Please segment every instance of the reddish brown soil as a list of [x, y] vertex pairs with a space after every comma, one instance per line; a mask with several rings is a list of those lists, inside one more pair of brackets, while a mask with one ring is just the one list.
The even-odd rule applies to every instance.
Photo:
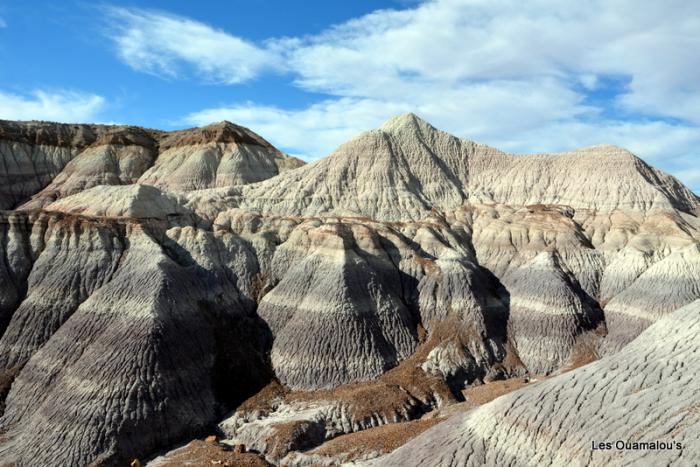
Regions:
[[492, 382], [479, 386], [470, 387], [462, 392], [465, 397], [465, 404], [475, 407], [485, 404], [501, 396], [521, 388], [529, 384], [531, 380], [526, 377], [518, 377], [505, 380]]
[[375, 451], [388, 453], [396, 449], [429, 428], [442, 421], [440, 417], [386, 425], [340, 436], [329, 441], [307, 453], [325, 456], [335, 456], [340, 454], [349, 453], [349, 460], [355, 459], [365, 453]]
[[[567, 372], [588, 364], [598, 359], [599, 357], [597, 350], [597, 340], [592, 336], [582, 336], [577, 342], [567, 363], [563, 366], [559, 372], [562, 373]], [[596, 330], [596, 334], [601, 333], [600, 327]]]
[[[441, 378], [427, 374], [418, 365], [426, 359], [430, 351], [442, 342], [453, 339], [463, 346], [471, 339], [481, 339], [476, 331], [458, 320], [446, 320], [430, 323], [432, 329], [430, 335], [418, 348], [413, 355], [375, 381], [344, 385], [334, 389], [310, 391], [290, 391], [278, 382], [272, 382], [261, 391], [243, 403], [237, 411], [242, 412], [256, 411], [270, 412], [275, 401], [284, 400], [288, 402], [302, 401], [309, 402], [328, 400], [339, 401], [351, 407], [351, 415], [353, 422], [366, 422], [378, 414], [382, 415], [388, 420], [405, 421], [405, 411], [412, 411], [416, 403], [443, 404], [453, 404], [458, 402], [448, 386]], [[502, 365], [508, 370], [521, 365], [513, 350], [508, 348], [508, 354]], [[416, 412], [412, 416], [419, 417], [421, 412]]]
[[208, 442], [200, 440], [194, 440], [184, 447], [169, 454], [165, 463], [161, 464], [164, 467], [180, 467], [186, 465], [194, 466], [231, 467], [266, 467], [272, 465], [265, 461], [263, 457], [256, 453], [237, 453], [232, 448], [216, 443]]
[[258, 135], [246, 128], [229, 122], [222, 122], [200, 128], [194, 128], [166, 133], [161, 140], [160, 145], [161, 151], [176, 147], [209, 143], [234, 143], [255, 145], [265, 147], [270, 149], [274, 149], [272, 145]]
[[411, 401], [435, 401], [439, 399], [444, 403], [453, 403], [457, 402], [449, 387], [441, 378], [427, 374], [418, 365], [425, 360], [430, 351], [441, 342], [450, 339], [456, 339], [462, 343], [472, 338], [476, 337], [472, 330], [462, 324], [448, 320], [435, 324], [427, 341], [420, 345], [414, 354], [396, 367], [388, 371], [376, 381], [346, 385], [330, 390], [292, 392], [287, 396], [288, 400], [301, 400], [305, 401], [322, 400], [340, 400], [352, 405], [354, 422], [365, 419], [377, 413], [384, 414], [391, 420], [391, 415], [411, 405]]
[[245, 401], [238, 407], [237, 411], [242, 412], [246, 412], [259, 411], [265, 413], [272, 411], [275, 400], [284, 399], [290, 392], [290, 390], [280, 384], [277, 380], [274, 380], [257, 393]]
[[[467, 410], [527, 384], [525, 379], [491, 382], [464, 392], [469, 402], [460, 403], [443, 379], [426, 373], [419, 366], [436, 346], [452, 339], [459, 345], [467, 345], [470, 341], [483, 338], [478, 331], [460, 320], [447, 320], [427, 323], [431, 329], [429, 336], [422, 330], [421, 343], [413, 355], [375, 381], [344, 385], [333, 389], [309, 391], [291, 391], [275, 380], [261, 391], [247, 400], [238, 408], [239, 412], [271, 412], [278, 403], [336, 401], [346, 406], [351, 420], [361, 427], [359, 431], [341, 436], [314, 448], [311, 454], [328, 455], [332, 452], [347, 452], [354, 458], [373, 451], [389, 452], [445, 418], [441, 412], [454, 406], [458, 410]], [[277, 425], [272, 439], [268, 439], [269, 454], [277, 458], [284, 457], [288, 451], [304, 451], [307, 440], [305, 434], [309, 428], [306, 421], [297, 421]], [[514, 351], [507, 346], [507, 355], [502, 365], [507, 373], [522, 366]], [[433, 410], [428, 416], [423, 414], [429, 410]], [[434, 410], [439, 404], [440, 409]]]
[[480, 386], [472, 387], [463, 391], [466, 401], [461, 403], [453, 404], [431, 412], [419, 420], [405, 422], [386, 425], [340, 436], [331, 440], [308, 452], [308, 454], [332, 457], [342, 456], [343, 461], [351, 461], [373, 452], [389, 453], [401, 446], [424, 431], [458, 413], [462, 413], [489, 402], [501, 396], [530, 384], [530, 380], [524, 377], [491, 382]]

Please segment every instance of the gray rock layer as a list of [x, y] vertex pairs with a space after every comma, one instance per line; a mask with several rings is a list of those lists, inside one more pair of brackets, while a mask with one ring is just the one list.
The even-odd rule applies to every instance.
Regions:
[[476, 204], [493, 203], [516, 205], [553, 204], [600, 211], [633, 210], [645, 212], [655, 209], [693, 211], [700, 206], [698, 197], [671, 176], [650, 167], [628, 151], [614, 146], [596, 146], [567, 153], [524, 156], [509, 155], [484, 145], [460, 139], [438, 130], [414, 115], [408, 114], [390, 120], [378, 129], [367, 132], [342, 145], [328, 157], [271, 181], [240, 189], [240, 205], [265, 212], [310, 216], [328, 214], [362, 216], [387, 220], [417, 220], [429, 215], [432, 209], [445, 211], [457, 208], [466, 201]]
[[138, 182], [182, 191], [242, 184], [260, 181], [302, 165], [302, 161], [283, 154], [262, 138], [246, 128], [225, 121], [207, 127], [171, 132], [165, 132], [125, 126], [55, 124], [44, 122], [0, 122], [0, 209], [11, 209], [21, 205], [26, 209], [39, 209], [56, 200], [98, 185], [126, 185]]
[[[677, 350], [693, 372], [694, 339], [684, 331], [667, 332], [673, 310], [700, 299], [698, 198], [673, 178], [650, 167], [622, 148], [598, 146], [567, 153], [516, 157], [442, 132], [412, 115], [404, 115], [345, 144], [329, 157], [292, 171], [300, 162], [282, 154], [250, 130], [228, 123], [170, 133], [126, 127], [0, 122], [0, 209], [23, 208], [0, 214], [0, 398], [1, 458], [23, 465], [82, 465], [97, 461], [116, 465], [201, 433], [274, 377], [293, 389], [335, 391], [340, 384], [359, 384], [361, 395], [381, 401], [381, 393], [363, 392], [372, 383], [396, 400], [419, 380], [431, 382], [412, 403], [422, 407], [457, 398], [465, 385], [519, 373], [554, 373], [594, 358], [597, 350], [611, 357], [581, 376], [537, 385], [562, 397], [528, 391], [508, 409], [494, 403], [465, 419], [465, 444], [445, 434], [444, 443], [471, 448], [471, 454], [437, 459], [519, 464], [550, 457], [563, 464], [564, 451], [577, 463], [586, 454], [548, 431], [574, 432], [572, 423], [621, 437], [636, 413], [655, 413], [633, 391], [627, 400], [609, 387], [642, 378], [641, 394], [663, 381], [672, 388], [686, 376], [674, 366], [664, 370], [652, 350], [672, 363]], [[313, 417], [295, 440], [314, 439], [318, 420]], [[597, 395], [611, 401], [616, 420], [605, 419]], [[667, 390], [683, 408], [688, 389]], [[543, 424], [543, 430], [531, 435], [519, 420]], [[660, 342], [633, 340], [645, 329]], [[671, 418], [671, 403], [659, 395], [657, 399]], [[647, 357], [638, 361], [627, 348]], [[238, 431], [253, 434], [253, 425]]]
[[[504, 280], [510, 295], [510, 314], [509, 325], [513, 342], [520, 359], [531, 372], [537, 374], [547, 374], [563, 366], [569, 360], [581, 335], [596, 328], [602, 320], [602, 312], [592, 309], [592, 302], [587, 301], [585, 296], [577, 286], [561, 269], [558, 256], [550, 252], [542, 252], [534, 259], [520, 268], [511, 272]], [[544, 283], [548, 287], [544, 291], [540, 289]]]
[[[117, 226], [101, 225], [72, 218], [65, 219], [48, 217], [34, 223], [34, 229], [43, 246], [41, 253], [31, 267], [31, 272], [27, 279], [27, 293], [22, 302], [12, 314], [12, 318], [0, 339], [0, 371], [9, 371], [24, 364], [70, 317], [82, 302], [103, 285], [110, 280], [122, 258], [125, 248], [116, 232]], [[24, 236], [15, 240], [23, 244], [26, 252], [30, 238]]]
[[284, 256], [298, 254], [294, 249], [303, 247], [303, 243], [308, 242], [307, 252], [299, 262], [293, 261], [278, 285], [262, 299], [258, 312], [270, 326], [275, 337], [272, 352], [273, 367], [280, 380], [291, 387], [323, 387], [375, 378], [411, 354], [417, 343], [414, 318], [404, 302], [396, 282], [398, 271], [380, 245], [381, 239], [371, 231], [355, 232], [366, 235], [373, 251], [361, 250], [350, 227], [342, 224], [332, 224], [305, 232], [297, 238], [293, 237], [277, 251], [274, 262], [278, 263], [290, 261]]
[[[81, 237], [69, 229], [55, 228], [34, 266], [28, 282], [36, 281], [36, 300], [30, 295], [15, 312], [3, 340], [3, 369], [20, 369], [7, 396], [5, 412], [0, 422], [8, 437], [0, 449], [0, 457], [21, 465], [83, 465], [97, 461], [116, 466], [174, 443], [213, 424], [234, 402], [247, 396], [269, 378], [264, 358], [265, 338], [264, 329], [240, 301], [234, 285], [224, 293], [226, 281], [213, 266], [209, 271], [192, 259], [189, 263], [177, 255], [176, 242], [170, 245], [153, 227], [127, 224], [124, 232], [90, 230], [89, 223]], [[121, 249], [89, 246], [92, 238], [120, 245]], [[94, 251], [97, 257], [72, 258], [72, 245], [82, 252]], [[85, 266], [79, 261], [108, 261], [108, 266]], [[106, 275], [84, 276], [80, 273], [92, 270]], [[110, 251], [119, 256], [110, 264]]]
[[[698, 410], [700, 391], [696, 382], [700, 374], [700, 360], [696, 336], [700, 331], [700, 301], [696, 301], [656, 322], [619, 353], [582, 368], [507, 395], [466, 414], [458, 415], [428, 430], [391, 454], [368, 464], [381, 466], [584, 465], [697, 465], [700, 461], [700, 418]], [[670, 449], [649, 448], [643, 449], [592, 449], [592, 443], [615, 442], [663, 442], [671, 445]]]

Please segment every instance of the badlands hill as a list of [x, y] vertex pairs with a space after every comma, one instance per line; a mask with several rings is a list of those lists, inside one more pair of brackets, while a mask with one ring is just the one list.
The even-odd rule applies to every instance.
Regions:
[[698, 198], [674, 178], [649, 166], [625, 149], [607, 145], [596, 146], [562, 154], [547, 154], [522, 157], [506, 154], [484, 145], [460, 139], [438, 130], [411, 113], [390, 119], [378, 129], [369, 131], [342, 145], [330, 156], [302, 169], [242, 190], [243, 204], [248, 207], [288, 215], [326, 215], [330, 213], [387, 220], [418, 220], [427, 216], [434, 209], [444, 212], [458, 208], [464, 204], [502, 204], [515, 205], [548, 204], [563, 205], [578, 209], [609, 211], [621, 209], [645, 212], [655, 209], [677, 209], [688, 212], [698, 208]]
[[23, 204], [27, 208], [40, 208], [53, 201], [99, 185], [124, 185], [137, 183], [181, 191], [243, 184], [263, 180], [303, 164], [300, 160], [283, 154], [262, 138], [248, 129], [225, 121], [202, 128], [170, 132], [165, 132], [127, 126], [71, 125], [41, 122], [19, 123], [0, 120], [0, 152], [3, 164], [0, 170], [0, 208], [9, 209]]
[[[254, 451], [257, 462], [290, 465], [332, 465], [384, 455], [431, 425], [436, 426], [387, 457], [379, 457], [377, 465], [525, 464], [613, 460], [602, 455], [589, 458], [587, 432], [646, 439], [671, 433], [687, 447], [681, 455], [648, 459], [691, 463], [698, 457], [698, 422], [692, 403], [698, 344], [692, 337], [700, 292], [700, 199], [677, 180], [618, 147], [597, 146], [561, 154], [517, 156], [449, 135], [408, 113], [344, 144], [328, 157], [307, 165], [280, 152], [250, 130], [225, 122], [198, 129], [168, 132], [129, 127], [0, 122], [0, 383], [0, 460], [19, 465], [122, 465], [212, 433]], [[493, 393], [541, 378], [548, 378], [473, 410], [474, 394]], [[642, 415], [655, 404], [659, 430], [633, 431], [635, 409]], [[618, 452], [614, 462], [637, 462], [642, 454]], [[192, 453], [180, 450], [155, 460], [155, 466]], [[388, 434], [393, 442], [365, 447]], [[464, 406], [471, 410], [439, 422]], [[363, 448], [347, 450], [364, 435]], [[440, 452], [424, 449], [439, 439]]]
[[[615, 356], [606, 358], [575, 371], [500, 398], [473, 411], [453, 418], [427, 431], [390, 455], [375, 461], [371, 465], [394, 466], [569, 465], [697, 465], [700, 461], [697, 443], [700, 436], [698, 405], [700, 390], [694, 380], [698, 375], [697, 337], [700, 332], [700, 301], [695, 301], [658, 321]], [[680, 443], [685, 449], [671, 448], [634, 449], [630, 443], [646, 442]], [[622, 441], [622, 448], [592, 450], [591, 443]]]

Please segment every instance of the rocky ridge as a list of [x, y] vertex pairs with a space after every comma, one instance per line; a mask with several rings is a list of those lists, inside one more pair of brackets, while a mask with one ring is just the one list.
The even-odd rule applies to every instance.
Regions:
[[[696, 335], [700, 330], [700, 300], [696, 300], [656, 322], [620, 352], [577, 370], [504, 396], [471, 412], [456, 416], [420, 435], [390, 455], [373, 461], [368, 465], [395, 466], [560, 465], [564, 463], [578, 465], [693, 465], [700, 460], [697, 443], [700, 432], [698, 405], [700, 392], [694, 381], [700, 372]], [[591, 449], [591, 443], [623, 443], [613, 449]], [[663, 443], [669, 447], [634, 448], [632, 443]]]
[[303, 164], [300, 160], [283, 154], [258, 135], [247, 129], [228, 122], [222, 122], [205, 127], [171, 132], [152, 130], [129, 126], [75, 125], [40, 122], [23, 123], [0, 121], [0, 152], [3, 162], [0, 168], [0, 185], [3, 189], [0, 198], [0, 208], [9, 209], [23, 205], [24, 210], [41, 208], [54, 201], [99, 185], [127, 185], [136, 183], [159, 186], [178, 191], [236, 185], [263, 180]]
[[[700, 222], [696, 216], [700, 199], [681, 184], [620, 148], [601, 146], [555, 155], [516, 156], [449, 135], [410, 114], [397, 117], [343, 145], [329, 157], [302, 167], [248, 130], [228, 123], [170, 133], [124, 127], [2, 122], [0, 138], [6, 183], [1, 202], [0, 223], [0, 394], [2, 401], [0, 457], [20, 465], [121, 464], [209, 432], [217, 425], [231, 443], [243, 443], [277, 465], [334, 437], [412, 420], [462, 401], [470, 387], [515, 376], [556, 375], [599, 358], [611, 363], [678, 309], [700, 298]], [[674, 395], [659, 392], [657, 399], [672, 404]], [[603, 376], [594, 371], [586, 376], [592, 385]], [[577, 374], [590, 366], [550, 380]]]
[[464, 204], [498, 204], [521, 206], [540, 204], [566, 206], [579, 210], [602, 211], [631, 210], [645, 213], [655, 209], [678, 210], [691, 213], [698, 208], [698, 198], [676, 179], [650, 167], [631, 153], [615, 146], [601, 145], [566, 153], [523, 156], [510, 155], [484, 145], [458, 138], [436, 129], [414, 115], [408, 114], [391, 119], [378, 129], [365, 132], [341, 146], [328, 157], [276, 179], [240, 189], [241, 205], [251, 209], [281, 214], [308, 216], [323, 215], [364, 216], [376, 219], [403, 221], [421, 220], [433, 211], [450, 211]]

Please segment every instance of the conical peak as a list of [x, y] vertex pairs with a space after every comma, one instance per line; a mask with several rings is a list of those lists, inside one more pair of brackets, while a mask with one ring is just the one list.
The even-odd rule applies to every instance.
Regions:
[[244, 131], [249, 132], [250, 130], [227, 120], [221, 120], [223, 121], [216, 122], [202, 127], [203, 131], [205, 129], [213, 131], [230, 131], [228, 132], [237, 131]]
[[380, 129], [390, 133], [407, 129], [413, 130], [426, 129], [437, 131], [433, 126], [413, 113], [409, 112], [390, 118], [381, 125]]
[[380, 127], [362, 132], [339, 146], [332, 154], [334, 156], [351, 152], [358, 152], [358, 147], [362, 148], [361, 155], [375, 157], [379, 154], [387, 151], [391, 152], [390, 148], [392, 144], [392, 136], [403, 141], [417, 136], [420, 134], [437, 130], [419, 117], [412, 113], [405, 113], [386, 120]]
[[412, 112], [408, 112], [391, 117], [385, 121], [384, 126], [392, 122], [411, 122], [422, 121], [422, 119]]
[[612, 144], [597, 144], [584, 148], [592, 151], [609, 152], [629, 152], [628, 150], [622, 147]]

